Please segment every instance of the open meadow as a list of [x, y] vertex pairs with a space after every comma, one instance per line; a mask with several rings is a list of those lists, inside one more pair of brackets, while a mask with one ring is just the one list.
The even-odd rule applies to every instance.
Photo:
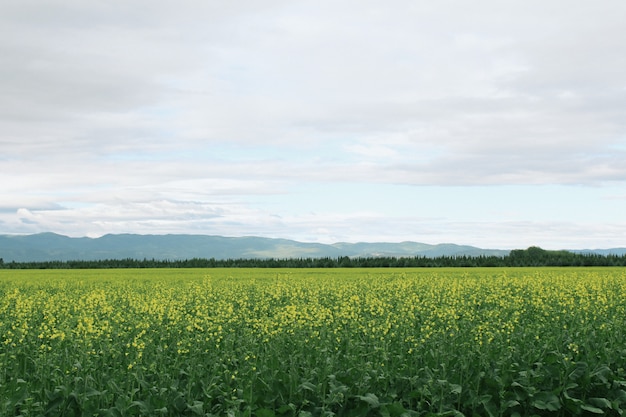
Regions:
[[621, 415], [626, 405], [626, 269], [619, 268], [343, 269], [125, 269], [99, 270], [0, 270], [0, 416], [70, 415], [85, 416], [334, 416], [516, 416]]

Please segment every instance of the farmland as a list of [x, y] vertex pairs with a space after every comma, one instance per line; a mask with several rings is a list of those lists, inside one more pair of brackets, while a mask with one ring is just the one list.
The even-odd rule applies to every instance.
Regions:
[[173, 415], [294, 416], [440, 416], [621, 415], [626, 405], [626, 269], [620, 268], [352, 269], [232, 269], [0, 270], [0, 415], [97, 415], [106, 416]]

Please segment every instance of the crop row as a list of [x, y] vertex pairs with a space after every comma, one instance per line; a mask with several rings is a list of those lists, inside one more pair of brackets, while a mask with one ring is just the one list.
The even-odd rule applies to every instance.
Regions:
[[3, 271], [0, 275], [0, 415], [100, 415], [104, 416], [181, 415], [331, 416], [336, 415], [467, 415], [495, 416], [621, 414], [626, 405], [626, 271], [622, 269], [530, 269], [276, 270], [169, 270]]

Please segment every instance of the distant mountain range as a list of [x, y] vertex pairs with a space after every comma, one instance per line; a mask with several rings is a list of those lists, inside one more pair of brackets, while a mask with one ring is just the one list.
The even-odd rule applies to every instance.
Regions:
[[[43, 233], [31, 235], [0, 235], [0, 257], [6, 262], [66, 261], [71, 260], [133, 259], [181, 260], [195, 258], [218, 259], [315, 258], [348, 256], [353, 257], [405, 257], [422, 256], [432, 258], [443, 256], [505, 256], [509, 254], [509, 250], [483, 249], [471, 246], [451, 244], [429, 244], [414, 242], [386, 243], [340, 243], [328, 244], [299, 242], [293, 240], [256, 237], [231, 237], [200, 235], [161, 235], [111, 234], [96, 238], [74, 238], [52, 233]], [[598, 250], [580, 250], [571, 252], [582, 253], [614, 254], [621, 255], [626, 254], [626, 248]]]
[[413, 242], [389, 243], [341, 243], [329, 244], [298, 242], [293, 240], [257, 237], [231, 237], [200, 235], [149, 235], [127, 234], [105, 235], [98, 238], [74, 238], [52, 233], [43, 233], [31, 235], [0, 235], [0, 257], [6, 262], [57, 261], [82, 260], [121, 259], [131, 258], [136, 259], [178, 260], [197, 258], [233, 259], [272, 258], [280, 259], [289, 258], [314, 258], [347, 256], [352, 257], [378, 257], [389, 256], [402, 257], [423, 256], [428, 257], [451, 256], [475, 256], [486, 255], [505, 256], [510, 252], [506, 250], [495, 250], [451, 244], [439, 244], [435, 245]]
[[605, 256], [610, 255], [614, 255], [621, 256], [626, 255], [626, 248], [612, 248], [610, 249], [594, 249], [574, 250], [570, 250], [570, 252], [582, 254], [596, 254]]

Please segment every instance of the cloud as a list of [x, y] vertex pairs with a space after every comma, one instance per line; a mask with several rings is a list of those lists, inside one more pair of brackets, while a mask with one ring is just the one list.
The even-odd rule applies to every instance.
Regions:
[[[515, 150], [521, 141], [570, 143], [615, 140], [624, 127], [615, 106], [624, 106], [624, 89], [615, 89], [626, 64], [614, 52], [625, 47], [619, 23], [620, 2], [609, 2], [590, 10], [582, 3], [552, 6], [513, 1], [505, 7], [488, 3], [470, 8], [459, 2], [445, 2], [436, 7], [397, 2], [384, 7], [370, 1], [359, 5], [324, 2], [267, 3], [256, 7], [247, 2], [231, 6], [183, 2], [174, 9], [168, 3], [92, 5], [58, 1], [44, 4], [5, 5], [4, 70], [2, 114], [9, 115], [4, 122], [10, 135], [37, 146], [52, 143], [90, 147], [94, 150], [149, 145], [167, 149], [176, 141], [183, 146], [229, 141], [285, 146], [304, 141], [317, 143], [347, 137], [355, 141], [376, 132], [382, 142], [390, 135], [422, 129], [449, 130], [446, 151], [452, 154], [495, 144]], [[556, 21], [541, 12], [552, 9], [562, 17]], [[419, 144], [440, 140], [439, 136], [419, 138]], [[591, 39], [602, 39], [610, 49], [599, 48]], [[556, 99], [569, 95], [577, 99]], [[591, 12], [597, 20], [586, 19]]]
[[[610, 187], [626, 182], [626, 112], [624, 2], [613, 0], [591, 5], [583, 1], [485, 1], [474, 4], [454, 0], [430, 3], [395, 0], [390, 2], [272, 1], [201, 2], [192, 0], [88, 3], [71, 0], [27, 1], [0, 4], [0, 169], [2, 212], [13, 216], [2, 220], [14, 230], [90, 230], [188, 230], [194, 221], [179, 219], [186, 211], [203, 213], [202, 231], [220, 223], [224, 232], [256, 231], [271, 234], [271, 228], [314, 238], [316, 232], [341, 237], [348, 232], [333, 232], [335, 206], [325, 199], [329, 213], [318, 221], [303, 214], [269, 211], [256, 206], [255, 197], [293, 195], [306, 184], [404, 184], [414, 186], [495, 186], [556, 184]], [[360, 229], [382, 230], [365, 215], [342, 220], [354, 222], [353, 235]], [[165, 201], [175, 204], [158, 217], [153, 210]], [[257, 216], [263, 223], [242, 219]]]
[[234, 204], [218, 204], [185, 202], [162, 200], [136, 203], [70, 208], [55, 211], [19, 209], [14, 217], [0, 211], [0, 222], [16, 233], [35, 233], [49, 229], [67, 235], [96, 237], [108, 233], [127, 233], [130, 229], [135, 233], [152, 234], [183, 233], [233, 236], [252, 235], [270, 237], [287, 237], [298, 240], [324, 243], [370, 241], [417, 241], [427, 243], [452, 243], [473, 245], [486, 248], [512, 249], [538, 245], [547, 249], [605, 248], [624, 246], [622, 237], [626, 231], [626, 224], [593, 222], [579, 223], [564, 221], [456, 221], [444, 218], [391, 216], [371, 211], [344, 213], [323, 212], [283, 216], [277, 216], [265, 211]]
[[108, 233], [127, 233], [130, 229], [137, 233], [152, 233], [156, 234], [173, 233], [182, 233], [223, 234], [229, 231], [229, 224], [235, 224], [241, 227], [254, 226], [256, 221], [261, 221], [258, 211], [233, 204], [160, 200], [140, 202], [123, 201], [112, 204], [79, 205], [75, 207], [65, 207], [54, 210], [39, 209], [35, 210], [20, 208], [14, 214], [0, 213], [5, 224], [14, 233], [35, 233], [43, 231], [52, 230], [69, 235], [76, 235], [77, 230], [81, 231], [79, 235], [99, 236]]

